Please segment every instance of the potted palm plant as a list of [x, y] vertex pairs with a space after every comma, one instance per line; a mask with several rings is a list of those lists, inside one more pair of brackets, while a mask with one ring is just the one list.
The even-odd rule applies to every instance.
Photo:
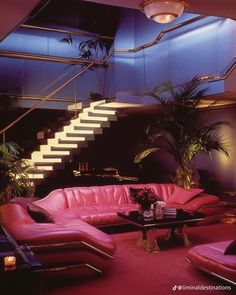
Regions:
[[[195, 172], [194, 165], [196, 157], [200, 154], [205, 154], [209, 155], [213, 150], [223, 152], [226, 156], [230, 156], [229, 147], [227, 144], [227, 139], [222, 137], [219, 132], [223, 125], [230, 125], [226, 122], [221, 121], [206, 125], [200, 116], [200, 103], [208, 88], [201, 88], [202, 80], [197, 76], [178, 87], [174, 88], [171, 82], [161, 84], [157, 87], [147, 94], [159, 100], [160, 106], [160, 112], [155, 120], [149, 124], [145, 131], [147, 143], [143, 145], [141, 150], [134, 158], [134, 163], [139, 163], [151, 154], [161, 150], [168, 152], [173, 156], [178, 165], [173, 178], [173, 182], [185, 188], [190, 188], [195, 182]], [[207, 107], [210, 108], [214, 105], [212, 104]]]
[[0, 204], [6, 203], [12, 198], [18, 196], [22, 194], [28, 194], [33, 188], [32, 184], [28, 177], [27, 171], [29, 167], [28, 163], [24, 160], [20, 159], [19, 154], [21, 150], [17, 143], [10, 142], [1, 144], [0, 145]]

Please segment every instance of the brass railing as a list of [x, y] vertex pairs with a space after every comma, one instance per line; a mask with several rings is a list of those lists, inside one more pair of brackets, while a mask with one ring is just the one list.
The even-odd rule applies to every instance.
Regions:
[[[73, 65], [87, 65], [91, 63], [91, 61], [79, 58], [65, 57], [56, 56], [52, 56], [40, 54], [35, 54], [19, 52], [3, 50], [0, 50], [0, 57], [13, 58], [28, 60], [41, 61], [51, 62], [55, 62]], [[94, 65], [97, 66], [104, 67], [106, 66], [103, 61], [95, 61], [94, 59]]]
[[65, 30], [60, 29], [52, 28], [41, 26], [29, 25], [23, 24], [19, 27], [27, 29], [40, 30], [50, 32], [62, 33], [68, 35], [75, 35], [83, 37], [87, 37], [103, 39], [113, 40], [115, 38], [113, 37], [107, 36], [91, 33], [77, 32]]
[[[159, 33], [155, 39], [149, 42], [134, 48], [130, 49], [113, 49], [101, 62], [102, 65], [116, 53], [135, 53], [142, 50], [153, 46], [159, 43], [166, 34], [172, 31], [176, 30], [194, 23], [203, 19], [207, 18], [207, 16], [198, 16], [185, 21], [184, 21], [169, 28], [163, 30]], [[5, 140], [5, 135], [4, 133], [31, 112], [45, 102], [50, 98], [57, 93], [71, 82], [82, 74], [88, 69], [95, 65], [97, 61], [92, 61], [81, 69], [81, 70], [68, 80], [60, 86], [51, 92], [40, 101], [20, 116], [0, 131], [0, 134], [3, 134], [3, 140]], [[220, 75], [206, 75], [201, 77], [201, 79], [206, 81], [219, 80], [225, 79], [236, 66], [236, 62], [234, 59], [234, 63], [229, 67], [224, 74]], [[57, 82], [61, 79], [58, 77]], [[67, 73], [63, 74], [64, 77]], [[48, 86], [44, 90], [50, 87]]]

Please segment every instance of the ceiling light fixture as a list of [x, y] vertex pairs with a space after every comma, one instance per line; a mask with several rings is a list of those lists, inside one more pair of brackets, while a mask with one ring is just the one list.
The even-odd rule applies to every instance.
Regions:
[[139, 7], [146, 15], [149, 18], [159, 23], [167, 23], [171, 22], [180, 16], [181, 16], [184, 10], [189, 4], [189, 0], [140, 0]]

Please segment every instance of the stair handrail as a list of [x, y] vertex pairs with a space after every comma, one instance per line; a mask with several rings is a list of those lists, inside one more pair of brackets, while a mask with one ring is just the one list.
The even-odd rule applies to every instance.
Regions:
[[52, 91], [40, 101], [17, 118], [4, 128], [0, 131], [0, 134], [4, 134], [6, 131], [12, 127], [23, 118], [30, 113], [39, 106], [46, 101], [47, 101], [47, 99], [51, 97], [57, 93], [71, 82], [79, 76], [85, 71], [91, 67], [95, 64], [95, 61], [92, 61], [91, 63], [84, 67], [77, 73], [74, 75], [68, 80], [60, 86], [56, 88], [56, 89]]
[[[207, 18], [209, 16], [198, 15], [200, 16], [195, 17], [179, 23], [173, 26], [163, 30], [159, 33], [155, 39], [142, 45], [135, 47], [131, 49], [114, 49], [106, 56], [102, 59], [102, 63], [105, 63], [109, 59], [116, 53], [135, 53], [142, 50], [153, 46], [158, 44], [165, 35], [170, 32], [191, 24], [200, 20]], [[3, 134], [3, 141], [5, 141], [5, 132], [30, 113], [39, 106], [48, 100], [52, 96], [58, 92], [79, 76], [85, 71], [93, 66], [96, 62], [95, 60], [86, 66], [84, 66], [81, 70], [60, 86], [51, 92], [46, 96], [39, 102], [25, 112], [0, 131], [0, 135]], [[225, 75], [206, 75], [199, 78], [205, 80], [213, 80], [211, 79], [219, 80], [224, 79]], [[230, 72], [232, 71], [236, 64], [234, 62], [234, 65]]]

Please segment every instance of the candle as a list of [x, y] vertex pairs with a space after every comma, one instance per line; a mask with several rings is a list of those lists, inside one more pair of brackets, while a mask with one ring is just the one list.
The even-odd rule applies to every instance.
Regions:
[[16, 257], [14, 256], [8, 256], [4, 257], [4, 265], [7, 267], [11, 266], [10, 267], [17, 265], [16, 264]]

